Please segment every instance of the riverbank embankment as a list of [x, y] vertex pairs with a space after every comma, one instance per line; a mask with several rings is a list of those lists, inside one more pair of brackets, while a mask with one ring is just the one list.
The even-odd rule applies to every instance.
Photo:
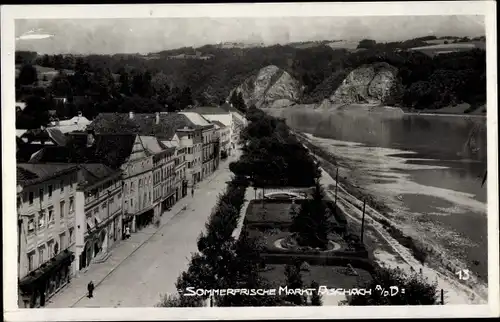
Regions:
[[459, 282], [454, 273], [460, 269], [454, 266], [449, 260], [436, 258], [438, 254], [433, 254], [431, 248], [408, 236], [393, 222], [388, 214], [392, 211], [385, 203], [378, 198], [367, 193], [348, 177], [348, 169], [343, 168], [335, 158], [328, 152], [312, 144], [308, 136], [298, 133], [298, 136], [301, 140], [319, 160], [323, 169], [330, 179], [325, 182], [330, 193], [334, 191], [336, 171], [338, 170], [338, 197], [339, 203], [354, 221], [359, 221], [362, 215], [363, 201], [366, 201], [366, 219], [365, 224], [367, 224], [374, 255], [377, 262], [391, 266], [398, 266], [411, 272], [421, 271], [423, 275], [432, 281], [437, 283], [439, 288], [445, 289], [445, 303], [461, 304], [484, 303], [487, 296], [487, 290], [480, 288], [476, 289], [474, 280]]

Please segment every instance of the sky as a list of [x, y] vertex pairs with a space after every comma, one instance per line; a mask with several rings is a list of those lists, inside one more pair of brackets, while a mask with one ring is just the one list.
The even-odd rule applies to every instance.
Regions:
[[465, 36], [472, 37], [485, 35], [484, 16], [437, 16], [336, 17], [230, 18], [160, 18], [124, 19], [72, 19], [16, 20], [15, 26], [16, 42], [16, 50], [30, 50], [45, 54], [63, 53], [84, 54], [147, 53], [187, 46], [195, 47], [223, 42], [235, 42], [272, 44], [314, 40], [357, 40], [368, 38], [380, 41], [398, 41], [427, 35], [446, 36]]

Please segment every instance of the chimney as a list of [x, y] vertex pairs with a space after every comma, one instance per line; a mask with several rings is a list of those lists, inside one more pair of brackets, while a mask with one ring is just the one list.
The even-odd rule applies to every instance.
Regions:
[[95, 141], [94, 134], [92, 132], [88, 132], [87, 135], [87, 141], [86, 145], [87, 147], [91, 147], [94, 143]]
[[131, 111], [129, 113], [129, 118], [132, 119], [134, 118], [134, 113], [135, 112]]
[[158, 112], [156, 112], [156, 124], [159, 124], [160, 122], [160, 113]]

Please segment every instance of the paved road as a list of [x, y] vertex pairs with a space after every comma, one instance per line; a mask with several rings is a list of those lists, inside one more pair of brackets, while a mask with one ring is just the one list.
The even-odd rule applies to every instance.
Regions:
[[[159, 302], [161, 294], [170, 293], [176, 293], [175, 284], [178, 277], [187, 267], [192, 253], [197, 251], [197, 239], [200, 233], [205, 230], [205, 224], [218, 199], [218, 195], [222, 193], [231, 177], [231, 173], [228, 168], [229, 160], [221, 164], [221, 168], [203, 182], [199, 183], [198, 188], [195, 192], [194, 198], [188, 197], [178, 202], [189, 205], [186, 210], [172, 218], [156, 232], [152, 229], [145, 229], [136, 234], [148, 234], [152, 237], [149, 239], [109, 274], [96, 288], [92, 299], [84, 297], [71, 304], [72, 307], [151, 307]], [[55, 296], [65, 296], [63, 293]], [[60, 307], [58, 304], [53, 307]]]

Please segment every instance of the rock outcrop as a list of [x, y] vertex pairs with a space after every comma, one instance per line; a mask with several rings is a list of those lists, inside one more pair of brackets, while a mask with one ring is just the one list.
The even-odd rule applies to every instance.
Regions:
[[293, 78], [290, 74], [274, 65], [270, 65], [261, 69], [257, 74], [248, 78], [239, 86], [231, 91], [228, 100], [233, 92], [242, 93], [243, 98], [247, 107], [254, 105], [259, 108], [280, 108], [295, 105], [301, 94], [301, 87], [298, 81]]
[[339, 104], [368, 103], [372, 104], [381, 103], [386, 103], [394, 95], [396, 95], [400, 84], [397, 76], [398, 72], [397, 68], [386, 63], [376, 63], [374, 64], [364, 65], [355, 69], [346, 77], [342, 83], [336, 90], [334, 94], [329, 98], [332, 103]]

